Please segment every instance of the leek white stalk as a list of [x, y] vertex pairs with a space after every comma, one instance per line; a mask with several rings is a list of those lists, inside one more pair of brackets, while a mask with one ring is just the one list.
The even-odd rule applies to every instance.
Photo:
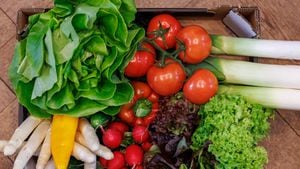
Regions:
[[285, 59], [289, 59], [300, 60], [300, 41], [294, 41], [272, 40], [252, 39], [244, 38], [240, 38], [227, 36], [217, 35], [211, 35], [212, 43], [212, 49], [211, 53], [214, 54], [238, 55], [243, 56], [252, 56], [270, 58]]
[[223, 94], [227, 94], [240, 95], [250, 102], [263, 105], [263, 106], [271, 108], [282, 109], [296, 110], [300, 110], [300, 90], [290, 89], [275, 88], [257, 87], [249, 86], [227, 85], [219, 85], [219, 88], [218, 93]]
[[206, 68], [210, 70], [217, 75], [218, 79], [223, 83], [227, 83], [249, 85], [255, 86], [272, 87], [285, 88], [300, 89], [300, 66], [294, 65], [282, 65], [266, 64], [249, 62], [217, 58], [210, 57], [200, 64], [196, 65], [187, 66], [188, 68], [192, 68], [192, 71], [199, 68]]

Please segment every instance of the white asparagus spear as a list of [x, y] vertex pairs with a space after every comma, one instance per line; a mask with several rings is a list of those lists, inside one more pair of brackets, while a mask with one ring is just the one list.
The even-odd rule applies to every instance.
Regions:
[[82, 145], [76, 142], [75, 141], [72, 153], [72, 157], [73, 156], [78, 160], [83, 161], [85, 163], [92, 163], [96, 161], [95, 155], [88, 149]]
[[[6, 140], [0, 140], [0, 152], [4, 153], [2, 152], [4, 152], [4, 148], [8, 143], [10, 141]], [[19, 150], [28, 142], [24, 141], [21, 145], [22, 146], [18, 146], [20, 147], [15, 151], [15, 153], [19, 152]]]
[[[96, 161], [92, 163], [84, 163], [84, 169], [96, 169], [97, 165]], [[95, 158], [96, 160], [96, 156], [94, 153]]]
[[50, 127], [47, 132], [47, 134], [42, 145], [38, 158], [36, 166], [36, 169], [44, 169], [51, 156], [51, 149], [50, 145], [51, 146], [50, 142], [51, 134], [51, 127]]
[[8, 141], [6, 140], [0, 140], [0, 152], [3, 152], [5, 146], [7, 145]]
[[36, 127], [37, 126], [38, 126], [41, 121], [41, 119], [33, 117], [34, 116], [29, 116], [15, 131], [8, 143], [4, 148], [4, 155], [6, 156], [13, 155], [16, 151], [22, 144], [27, 137], [28, 139], [28, 137]]
[[[98, 141], [99, 145], [99, 149], [95, 151], [93, 151], [95, 154], [101, 157], [102, 157], [107, 160], [111, 160], [113, 158], [113, 154], [111, 150], [108, 147], [101, 145]], [[75, 140], [79, 143], [83, 145], [91, 150], [90, 145], [86, 142], [86, 138], [85, 139], [83, 135], [82, 135], [80, 131], [77, 131], [75, 138]], [[87, 138], [87, 139], [91, 139], [89, 138]]]
[[83, 118], [80, 118], [79, 123], [79, 130], [85, 139], [86, 142], [90, 150], [95, 151], [97, 151], [100, 147], [99, 139], [98, 138], [93, 127], [90, 124], [87, 119]]
[[45, 169], [55, 169], [55, 164], [52, 158], [47, 162], [47, 163], [45, 167]]
[[49, 129], [50, 125], [50, 121], [49, 120], [45, 120], [41, 122], [30, 137], [28, 141], [22, 148], [17, 156], [15, 161], [14, 164], [13, 169], [23, 169], [28, 161], [33, 155], [38, 148], [39, 147], [46, 136], [47, 132], [44, 131], [47, 131]]

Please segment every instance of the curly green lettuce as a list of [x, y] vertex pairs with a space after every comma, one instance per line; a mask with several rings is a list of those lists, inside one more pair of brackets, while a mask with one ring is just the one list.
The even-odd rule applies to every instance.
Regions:
[[[202, 120], [192, 137], [192, 150], [202, 152], [205, 146], [209, 143], [207, 150], [210, 153], [215, 156], [216, 163], [214, 163], [214, 168], [221, 169], [260, 169], [267, 163], [268, 159], [266, 150], [262, 146], [257, 146], [258, 142], [266, 136], [270, 127], [268, 120], [272, 114], [272, 110], [263, 107], [257, 104], [249, 104], [246, 100], [239, 96], [225, 95], [217, 95], [200, 109], [199, 114]], [[206, 160], [199, 158], [200, 168], [208, 165], [200, 163]]]

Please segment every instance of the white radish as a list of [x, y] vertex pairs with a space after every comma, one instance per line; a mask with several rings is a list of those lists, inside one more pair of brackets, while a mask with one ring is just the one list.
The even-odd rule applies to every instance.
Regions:
[[45, 167], [45, 169], [55, 169], [55, 164], [52, 158], [47, 162], [47, 163]]
[[50, 145], [51, 131], [51, 127], [50, 127], [47, 132], [47, 134], [42, 145], [38, 158], [36, 166], [36, 169], [44, 169], [51, 156], [51, 149]]
[[22, 169], [24, 168], [26, 164], [36, 151], [39, 147], [43, 141], [46, 136], [47, 132], [44, 131], [47, 131], [49, 129], [50, 125], [50, 121], [48, 120], [43, 120], [38, 126], [33, 133], [29, 138], [28, 142], [24, 145], [17, 156], [15, 161], [14, 164], [13, 169]]
[[95, 144], [99, 144], [97, 145], [98, 149], [94, 151], [92, 149], [92, 145], [87, 142], [86, 140], [92, 139], [90, 138], [85, 138], [81, 132], [79, 131], [77, 131], [75, 138], [75, 140], [79, 143], [83, 145], [91, 150], [97, 155], [104, 158], [104, 159], [109, 160], [113, 159], [113, 154], [112, 152], [108, 147], [101, 145], [96, 134], [94, 130], [93, 131], [96, 136], [98, 141], [95, 141], [94, 145]]
[[41, 119], [33, 117], [34, 116], [29, 116], [14, 132], [14, 133], [8, 143], [4, 148], [4, 155], [6, 156], [13, 155], [16, 151], [22, 144], [27, 137], [28, 139], [28, 137], [36, 127], [37, 126], [38, 126], [41, 121]]
[[96, 161], [95, 154], [92, 153], [92, 152], [82, 145], [76, 142], [75, 141], [72, 153], [72, 157], [73, 156], [78, 160], [83, 161], [85, 163], [92, 163]]

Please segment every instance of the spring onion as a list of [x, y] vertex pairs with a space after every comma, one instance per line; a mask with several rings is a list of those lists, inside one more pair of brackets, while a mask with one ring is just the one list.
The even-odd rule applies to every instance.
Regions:
[[289, 59], [300, 60], [300, 41], [294, 41], [272, 40], [267, 40], [255, 39], [241, 38], [233, 37], [218, 35], [211, 35], [212, 43], [212, 49], [211, 53], [214, 54], [238, 55], [243, 56], [251, 56], [271, 58], [284, 59]]
[[188, 70], [193, 71], [200, 68], [206, 68], [212, 71], [222, 83], [227, 83], [248, 85], [257, 86], [270, 87], [287, 88], [296, 89], [300, 89], [300, 66], [294, 65], [282, 65], [266, 64], [249, 62], [217, 58], [213, 57], [209, 57], [209, 58], [205, 60], [201, 63], [197, 65], [187, 65]]
[[241, 95], [242, 96], [247, 100], [252, 103], [260, 104], [266, 107], [279, 109], [300, 110], [300, 106], [299, 102], [300, 98], [300, 90], [291, 89], [275, 88], [257, 87], [249, 86], [227, 85], [219, 85], [219, 88], [218, 93], [223, 94]]

